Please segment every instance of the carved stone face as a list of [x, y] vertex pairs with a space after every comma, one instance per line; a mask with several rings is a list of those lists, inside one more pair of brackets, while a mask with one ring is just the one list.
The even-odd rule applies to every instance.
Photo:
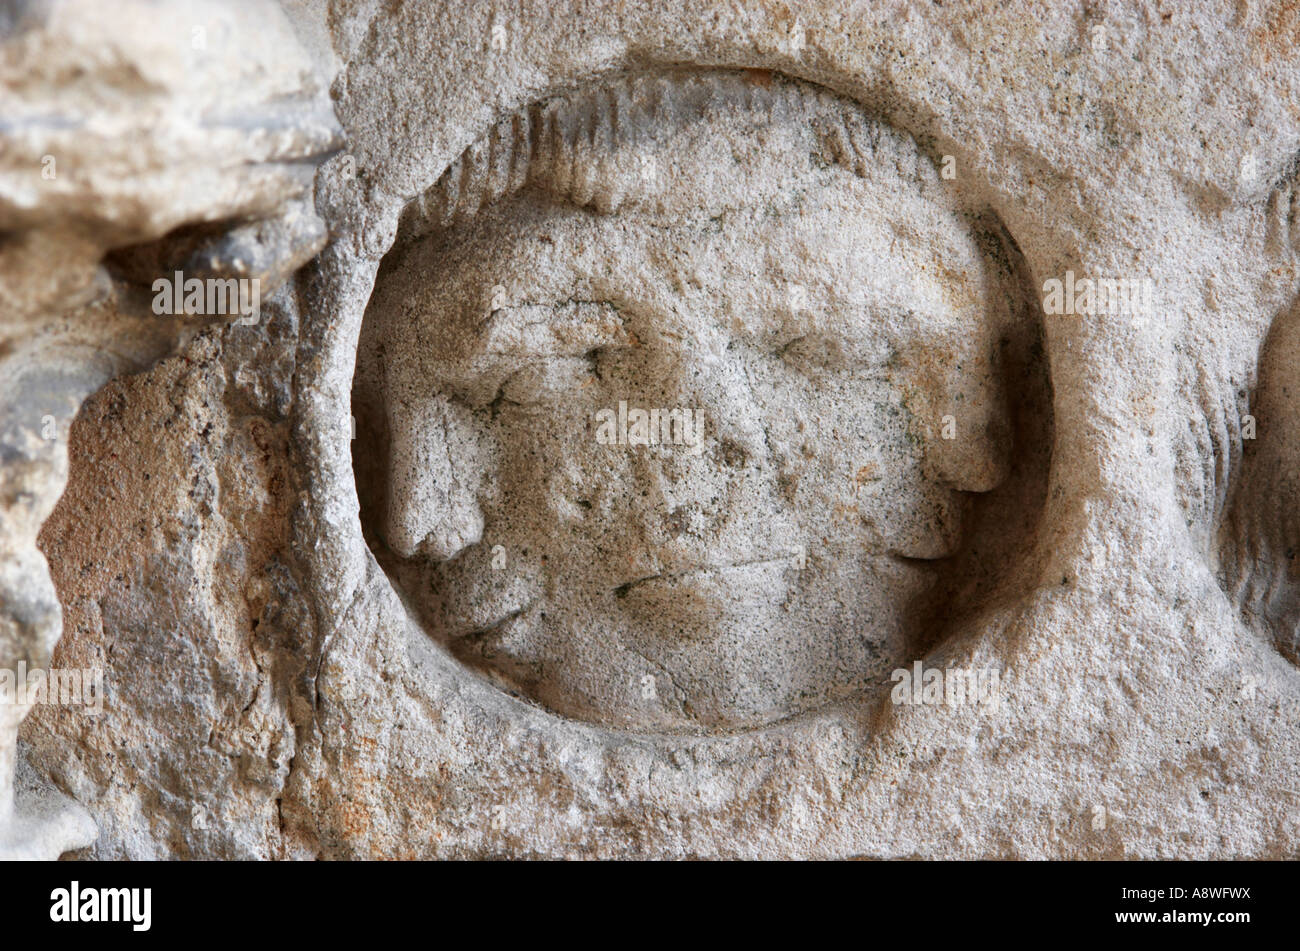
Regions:
[[372, 520], [394, 558], [388, 564], [440, 641], [506, 686], [565, 715], [636, 729], [727, 729], [755, 726], [860, 693], [906, 661], [917, 618], [945, 558], [959, 548], [964, 494], [989, 490], [1003, 478], [1008, 445], [997, 359], [1002, 310], [967, 224], [947, 200], [933, 168], [884, 150], [856, 172], [824, 155], [815, 125], [802, 117], [720, 106], [714, 115], [680, 124], [651, 143], [609, 144], [594, 192], [618, 195], [617, 210], [601, 214], [528, 189], [441, 236], [415, 245], [385, 267], [368, 315], [358, 375], [371, 382], [375, 429], [386, 431]]

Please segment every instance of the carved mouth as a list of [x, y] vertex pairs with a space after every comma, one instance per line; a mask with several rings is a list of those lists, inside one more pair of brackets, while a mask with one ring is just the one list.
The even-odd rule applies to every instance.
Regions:
[[766, 567], [796, 567], [797, 554], [792, 554], [693, 567], [678, 571], [657, 573], [637, 578], [619, 585], [612, 591], [617, 598], [624, 598], [631, 592], [644, 585], [689, 585], [695, 582], [720, 576], [729, 581], [739, 580], [731, 576], [736, 573], [746, 574], [751, 569]]

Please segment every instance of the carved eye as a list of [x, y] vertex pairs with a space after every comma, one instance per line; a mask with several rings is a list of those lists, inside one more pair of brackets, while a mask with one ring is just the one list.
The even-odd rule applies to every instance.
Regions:
[[525, 407], [532, 407], [572, 400], [575, 396], [591, 378], [591, 362], [582, 357], [553, 357], [531, 363], [510, 374], [503, 382], [498, 393], [498, 402]]
[[779, 358], [788, 366], [806, 376], [820, 378], [828, 374], [841, 374], [850, 373], [859, 378], [885, 378], [899, 363], [899, 352], [889, 336], [865, 331], [855, 338], [843, 333], [812, 332], [795, 338], [778, 349]]
[[806, 374], [812, 375], [822, 371], [840, 369], [847, 365], [847, 354], [843, 342], [836, 338], [823, 335], [807, 335], [795, 339], [780, 350], [781, 357], [788, 364]]

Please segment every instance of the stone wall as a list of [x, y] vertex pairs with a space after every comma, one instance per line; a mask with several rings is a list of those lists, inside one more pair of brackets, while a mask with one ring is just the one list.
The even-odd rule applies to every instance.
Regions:
[[[123, 3], [111, 18], [92, 2], [0, 5], [0, 667], [96, 672], [103, 691], [74, 702], [0, 706], [0, 854], [102, 858], [789, 857], [1294, 858], [1300, 839], [1296, 413], [1300, 23], [1273, 4], [983, 6], [837, 3]], [[189, 280], [256, 281], [257, 307], [176, 306]]]

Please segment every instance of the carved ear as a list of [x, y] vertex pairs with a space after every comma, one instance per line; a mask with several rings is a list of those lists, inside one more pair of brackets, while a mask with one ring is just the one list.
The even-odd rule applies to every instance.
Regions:
[[1006, 409], [997, 394], [983, 397], [984, 402], [964, 401], [930, 402], [933, 407], [928, 423], [925, 447], [928, 468], [939, 481], [957, 491], [980, 493], [992, 491], [1006, 479], [1010, 469], [1011, 443], [1011, 429]]
[[445, 561], [481, 539], [484, 522], [477, 498], [487, 460], [475, 432], [471, 410], [441, 394], [413, 403], [395, 399], [388, 406], [390, 448], [387, 511], [384, 523], [384, 539], [402, 557], [424, 556]]
[[988, 492], [1000, 485], [1009, 472], [1011, 451], [1011, 427], [1006, 397], [1000, 382], [1001, 374], [996, 359], [982, 354], [974, 346], [963, 346], [946, 354], [935, 354], [920, 370], [917, 381], [909, 390], [909, 401], [924, 430], [923, 440], [926, 464], [931, 476], [951, 488], [965, 492]]

